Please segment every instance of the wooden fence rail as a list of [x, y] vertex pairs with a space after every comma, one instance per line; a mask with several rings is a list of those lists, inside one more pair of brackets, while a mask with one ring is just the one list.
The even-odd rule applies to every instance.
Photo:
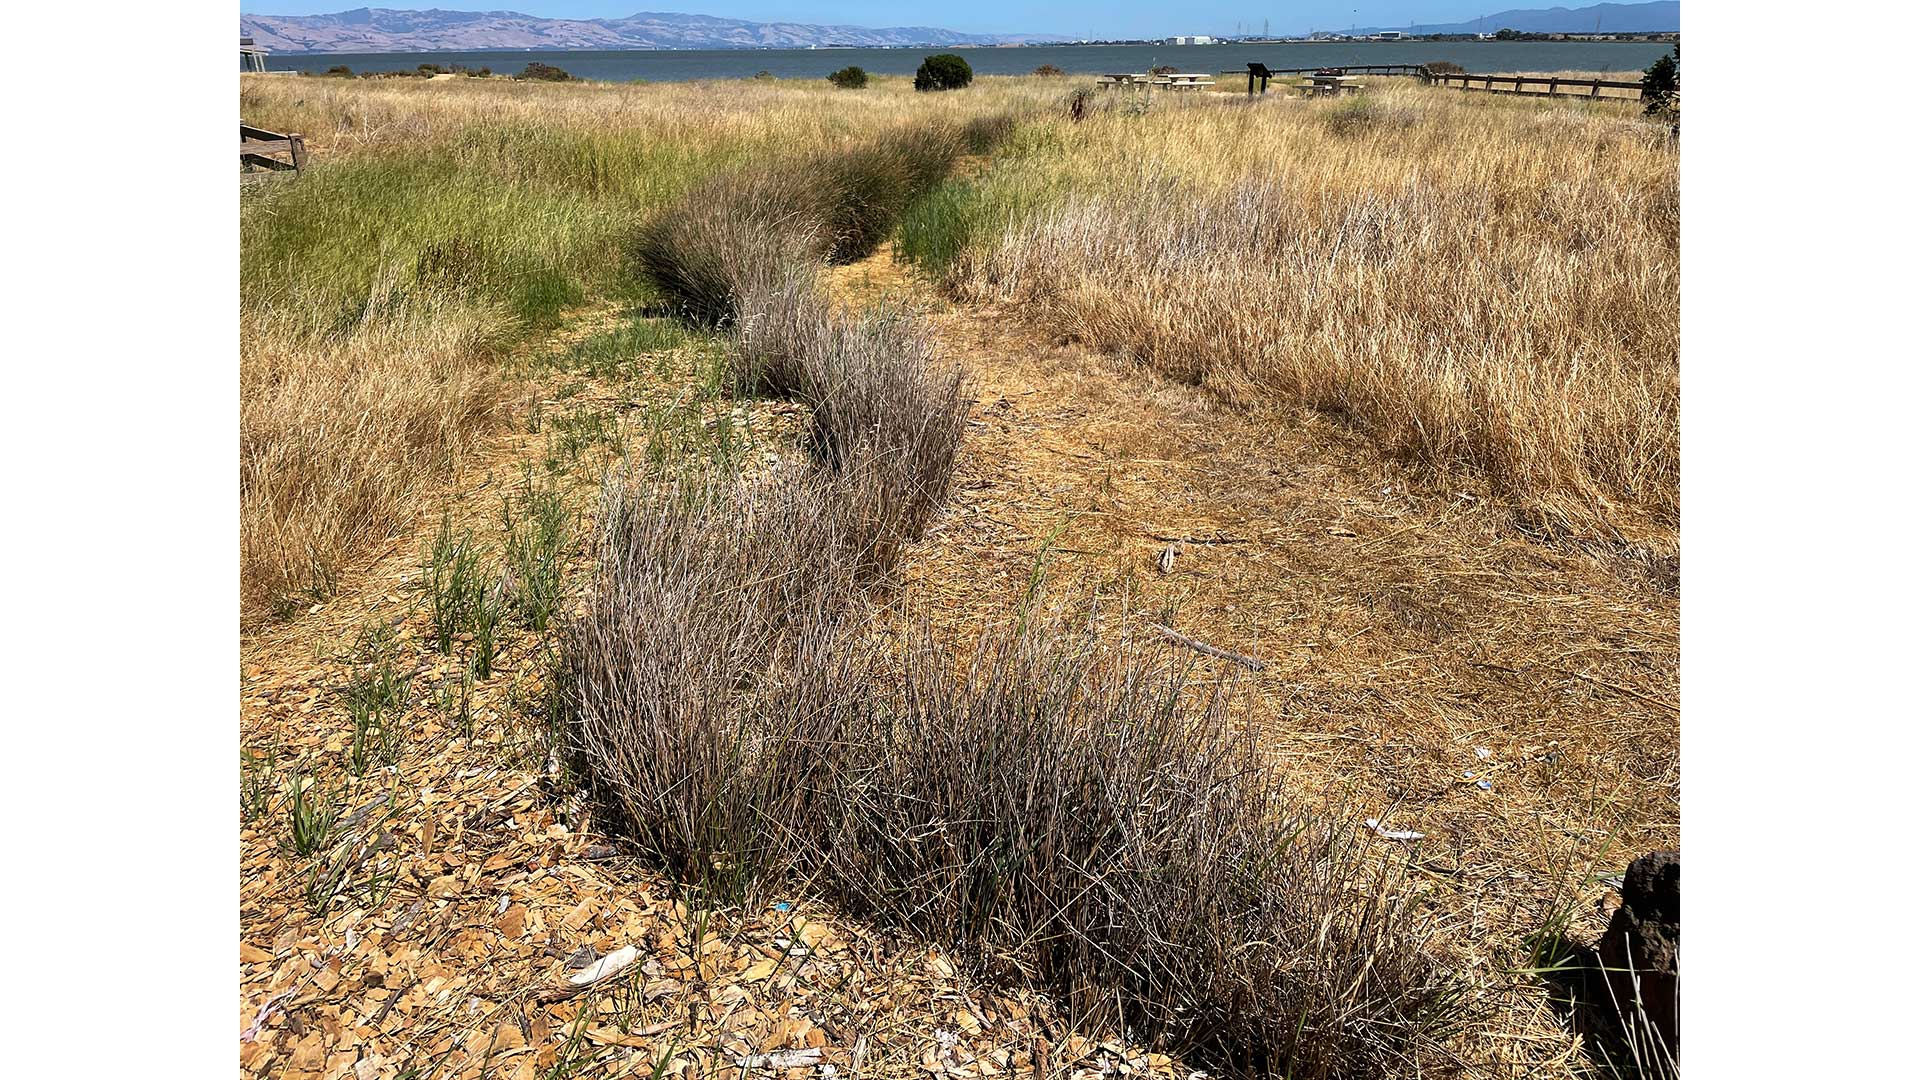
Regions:
[[[1333, 68], [1269, 68], [1262, 64], [1248, 63], [1247, 70], [1249, 96], [1254, 94], [1257, 79], [1259, 92], [1264, 93], [1269, 79], [1285, 75], [1317, 74], [1323, 71], [1351, 74], [1413, 75], [1426, 83], [1465, 89], [1531, 96], [1570, 96], [1624, 100], [1626, 95], [1602, 95], [1602, 89], [1633, 90], [1633, 100], [1641, 99], [1642, 83], [1637, 80], [1631, 81], [1522, 75], [1488, 75], [1465, 73], [1437, 73], [1422, 65], [1350, 65]], [[1225, 71], [1222, 75], [1239, 75], [1239, 71]]]
[[1594, 98], [1619, 95], [1601, 95], [1601, 89], [1632, 90], [1635, 101], [1641, 97], [1642, 84], [1639, 80], [1631, 81], [1517, 75], [1509, 76], [1470, 74], [1428, 74], [1428, 81], [1439, 85], [1527, 96], [1577, 96]]
[[[300, 133], [280, 134], [241, 123], [240, 158], [243, 167], [250, 166], [273, 171], [303, 169], [306, 163], [306, 154], [303, 137]], [[288, 160], [281, 160], [277, 155], [285, 155]]]

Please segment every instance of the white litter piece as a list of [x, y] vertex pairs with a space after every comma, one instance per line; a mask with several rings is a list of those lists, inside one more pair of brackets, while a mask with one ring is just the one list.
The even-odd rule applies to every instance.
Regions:
[[1482, 778], [1476, 782], [1476, 786], [1483, 791], [1490, 791], [1492, 787], [1490, 780]]
[[1479, 759], [1484, 761], [1490, 759], [1492, 755], [1491, 749], [1480, 747], [1475, 747], [1474, 750]]
[[806, 1066], [820, 1063], [823, 1052], [822, 1048], [804, 1048], [771, 1054], [754, 1054], [737, 1059], [740, 1066], [744, 1068], [759, 1068], [782, 1069]]
[[1367, 819], [1365, 824], [1382, 838], [1391, 840], [1406, 841], [1424, 839], [1426, 834], [1415, 831], [1407, 830], [1386, 830], [1378, 819]]
[[599, 959], [572, 976], [569, 981], [575, 986], [585, 986], [594, 984], [614, 976], [632, 964], [637, 958], [637, 949], [630, 944]]

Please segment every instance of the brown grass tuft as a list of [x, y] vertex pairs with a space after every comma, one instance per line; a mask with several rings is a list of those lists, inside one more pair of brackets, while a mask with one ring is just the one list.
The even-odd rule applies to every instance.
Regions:
[[501, 323], [483, 311], [446, 312], [406, 310], [321, 343], [283, 324], [263, 317], [243, 321], [240, 448], [241, 572], [244, 611], [260, 614], [330, 596], [349, 558], [405, 526], [422, 491], [451, 475], [461, 455], [494, 420], [500, 387], [492, 356]]

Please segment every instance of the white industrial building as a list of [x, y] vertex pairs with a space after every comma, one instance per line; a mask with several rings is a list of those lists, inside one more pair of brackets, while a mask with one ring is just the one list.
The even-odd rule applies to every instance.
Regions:
[[1206, 35], [1187, 35], [1170, 37], [1164, 41], [1166, 45], [1208, 45], [1216, 43], [1213, 37]]

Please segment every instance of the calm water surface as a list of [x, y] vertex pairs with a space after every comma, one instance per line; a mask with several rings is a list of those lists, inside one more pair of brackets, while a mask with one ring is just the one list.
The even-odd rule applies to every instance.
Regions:
[[617, 51], [532, 50], [358, 54], [274, 55], [267, 60], [269, 69], [319, 73], [342, 63], [357, 72], [413, 70], [422, 63], [490, 68], [497, 74], [517, 73], [531, 60], [557, 66], [580, 78], [609, 81], [679, 81], [751, 77], [762, 70], [781, 78], [818, 78], [850, 64], [876, 74], [911, 74], [927, 54], [949, 50], [965, 56], [977, 74], [1027, 74], [1046, 63], [1073, 74], [1144, 71], [1159, 63], [1190, 72], [1242, 72], [1250, 60], [1276, 68], [1452, 62], [1476, 72], [1571, 70], [1638, 73], [1672, 48], [1666, 44], [1622, 42], [1386, 42], [1186, 46], [1036, 46], [1004, 48], [837, 49]]

